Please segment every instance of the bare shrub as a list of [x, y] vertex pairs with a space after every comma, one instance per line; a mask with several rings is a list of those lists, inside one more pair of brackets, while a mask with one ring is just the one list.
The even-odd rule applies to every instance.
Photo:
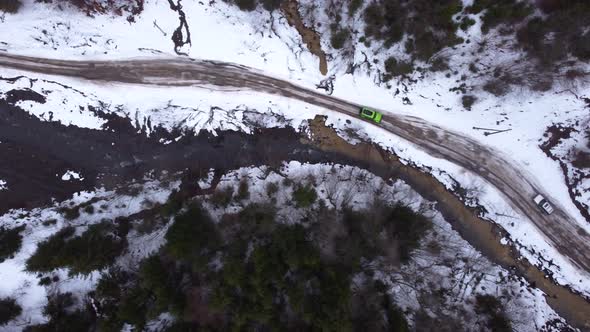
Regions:
[[0, 298], [0, 326], [1, 326], [7, 323], [18, 316], [22, 313], [22, 309], [20, 305], [16, 301], [16, 299], [12, 298]]
[[477, 99], [475, 96], [469, 95], [466, 95], [462, 96], [462, 101], [463, 107], [467, 110], [471, 110], [471, 108]]
[[455, 33], [458, 26], [451, 17], [462, 10], [461, 1], [451, 0], [430, 1], [426, 0], [403, 1], [397, 0], [386, 1], [381, 0], [372, 2], [365, 8], [363, 15], [365, 23], [365, 34], [367, 38], [372, 38], [383, 41], [387, 48], [402, 40], [404, 34], [411, 36], [406, 43], [406, 51], [416, 59], [426, 61], [442, 49], [463, 42]]
[[68, 3], [76, 7], [88, 15], [101, 14], [112, 14], [121, 16], [125, 13], [130, 13], [128, 19], [130, 22], [134, 20], [133, 16], [140, 14], [144, 8], [144, 0], [43, 0], [42, 2]]
[[543, 63], [552, 64], [565, 59], [571, 54], [583, 61], [590, 60], [590, 33], [588, 29], [590, 25], [588, 18], [590, 14], [590, 3], [586, 1], [575, 0], [569, 1], [543, 0], [538, 2], [540, 8], [548, 14], [543, 17], [536, 17], [532, 19], [524, 25], [518, 30], [517, 37], [520, 46], [531, 55]]
[[484, 84], [483, 88], [485, 91], [490, 93], [497, 97], [502, 96], [508, 93], [509, 91], [509, 86], [508, 86], [503, 82], [499, 79], [490, 79]]
[[6, 12], [9, 13], [17, 13], [20, 8], [22, 4], [20, 0], [3, 0], [1, 1], [0, 2], [0, 11]]

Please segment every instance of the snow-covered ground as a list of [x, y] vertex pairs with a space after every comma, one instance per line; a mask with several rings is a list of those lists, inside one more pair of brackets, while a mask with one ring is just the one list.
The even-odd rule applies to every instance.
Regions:
[[[42, 310], [47, 301], [46, 297], [49, 293], [62, 292], [71, 292], [82, 295], [94, 288], [101, 271], [96, 271], [87, 276], [69, 276], [67, 270], [61, 269], [44, 275], [53, 277], [57, 276], [60, 280], [47, 287], [39, 285], [39, 278], [36, 273], [25, 272], [25, 262], [35, 251], [38, 244], [57, 232], [65, 226], [75, 226], [80, 231], [89, 225], [97, 223], [105, 219], [113, 220], [120, 216], [127, 216], [145, 209], [145, 202], [160, 203], [165, 202], [172, 189], [177, 186], [178, 182], [171, 183], [169, 187], [161, 185], [158, 181], [152, 181], [145, 182], [137, 196], [120, 195], [112, 191], [98, 190], [94, 192], [80, 192], [71, 199], [47, 208], [40, 208], [29, 211], [21, 210], [14, 210], [9, 213], [0, 216], [0, 225], [9, 229], [21, 226], [26, 226], [21, 233], [23, 240], [21, 248], [14, 257], [0, 263], [0, 293], [0, 297], [15, 297], [23, 309], [22, 314], [8, 325], [0, 327], [8, 331], [21, 330], [24, 324], [32, 324], [44, 321]], [[88, 202], [93, 199], [94, 212], [91, 214], [83, 212], [81, 217], [73, 221], [66, 220], [59, 211], [59, 207], [67, 207]]]
[[[461, 75], [471, 76], [465, 65], [474, 59], [469, 51], [484, 37], [477, 32], [479, 22], [466, 33], [473, 43], [459, 45], [451, 64], [459, 72], [449, 78], [442, 74], [431, 74], [396, 95], [396, 87], [375, 84], [375, 76], [358, 71], [354, 75], [345, 73], [345, 68], [338, 59], [329, 63], [331, 75], [335, 76], [334, 95], [361, 104], [366, 104], [395, 113], [412, 114], [473, 137], [503, 151], [527, 172], [534, 175], [560, 204], [588, 230], [588, 225], [570, 200], [564, 178], [557, 162], [547, 158], [539, 148], [545, 129], [553, 123], [570, 121], [588, 115], [582, 102], [560, 85], [545, 93], [516, 90], [501, 98], [482, 91], [472, 91], [479, 99], [469, 112], [463, 108], [460, 96], [449, 89], [459, 86]], [[317, 114], [328, 115], [328, 122], [343, 132], [347, 118], [303, 103], [251, 91], [215, 91], [191, 88], [164, 89], [113, 84], [85, 82], [76, 79], [27, 74], [31, 78], [44, 78], [50, 81], [33, 81], [23, 78], [13, 84], [0, 80], [0, 91], [29, 87], [47, 97], [47, 103], [21, 102], [19, 106], [41, 118], [98, 130], [105, 121], [89, 111], [88, 105], [129, 116], [139, 128], [148, 121], [153, 125], [211, 130], [230, 129], [250, 131], [249, 121], [261, 113], [284, 117], [286, 121], [265, 121], [264, 125], [290, 125], [298, 129], [303, 121]], [[100, 58], [108, 59], [155, 55], [175, 56], [170, 38], [172, 32], [178, 25], [178, 17], [165, 0], [147, 0], [145, 10], [132, 25], [123, 17], [98, 16], [93, 19], [71, 8], [60, 10], [54, 5], [37, 3], [27, 0], [18, 15], [4, 15], [0, 23], [0, 49], [13, 53], [59, 58], [79, 59]], [[289, 27], [278, 11], [271, 15], [266, 12], [245, 13], [221, 1], [212, 3], [188, 1], [183, 6], [191, 33], [192, 46], [183, 48], [191, 57], [235, 62], [263, 70], [273, 75], [312, 88], [323, 78], [318, 71], [318, 60], [303, 47], [295, 30]], [[590, 277], [578, 271], [545, 242], [544, 238], [532, 225], [512, 211], [495, 189], [451, 164], [431, 157], [415, 149], [412, 145], [366, 123], [353, 123], [363, 135], [394, 151], [408, 162], [433, 168], [432, 173], [451, 188], [450, 176], [464, 187], [478, 187], [475, 199], [490, 212], [487, 217], [505, 226], [513, 240], [529, 249], [521, 251], [534, 263], [552, 260], [556, 279], [590, 296]], [[486, 136], [474, 127], [512, 130], [499, 134]], [[12, 77], [24, 74], [13, 70], [0, 69], [0, 77]], [[578, 96], [589, 95], [589, 87], [578, 87]], [[362, 58], [363, 46], [359, 45], [354, 56], [359, 62]], [[511, 61], [508, 53], [497, 61]], [[379, 65], [390, 54], [382, 54]], [[327, 50], [329, 43], [322, 40]]]

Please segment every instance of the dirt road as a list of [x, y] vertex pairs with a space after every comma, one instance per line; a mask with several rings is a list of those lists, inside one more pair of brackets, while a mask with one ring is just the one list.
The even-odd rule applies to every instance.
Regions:
[[[545, 215], [531, 200], [537, 191], [548, 197], [552, 197], [544, 189], [500, 151], [483, 145], [475, 140], [415, 117], [400, 115], [386, 115], [381, 126], [393, 134], [405, 139], [437, 158], [445, 159], [477, 174], [494, 186], [504, 195], [513, 208], [532, 221], [554, 247], [584, 271], [590, 272], [590, 236], [563, 208], [556, 204], [554, 213], [550, 216]], [[280, 95], [356, 117], [359, 105], [339, 99], [266, 75], [262, 72], [240, 65], [220, 62], [195, 60], [183, 58], [158, 58], [106, 61], [72, 61], [37, 58], [0, 53], [0, 66], [27, 71], [55, 75], [76, 77], [90, 80], [111, 81], [138, 84], [166, 86], [216, 86], [248, 89]]]

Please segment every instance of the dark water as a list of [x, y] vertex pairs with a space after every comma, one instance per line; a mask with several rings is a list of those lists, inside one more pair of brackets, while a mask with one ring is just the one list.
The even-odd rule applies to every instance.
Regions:
[[[15, 106], [16, 98], [12, 98], [10, 102], [0, 99], [0, 179], [6, 180], [9, 190], [0, 191], [0, 214], [14, 208], [30, 208], [49, 203], [53, 198], [59, 201], [69, 198], [75, 192], [103, 186], [110, 188], [134, 179], [140, 179], [149, 171], [166, 171], [171, 173], [188, 170], [195, 172], [211, 169], [228, 170], [246, 166], [279, 165], [283, 161], [294, 160], [313, 163], [332, 161], [345, 162], [343, 158], [316, 149], [300, 142], [300, 135], [290, 128], [258, 129], [253, 135], [231, 131], [218, 132], [218, 136], [203, 132], [191, 133], [169, 132], [157, 127], [149, 137], [132, 126], [129, 119], [95, 110], [96, 114], [106, 119], [105, 130], [94, 130], [62, 125], [57, 122], [42, 121]], [[84, 181], [62, 181], [61, 176], [68, 170], [79, 172]], [[23, 90], [12, 94], [22, 99], [39, 98], [30, 92]], [[180, 136], [181, 140], [165, 145], [159, 142], [161, 138], [171, 140]]]

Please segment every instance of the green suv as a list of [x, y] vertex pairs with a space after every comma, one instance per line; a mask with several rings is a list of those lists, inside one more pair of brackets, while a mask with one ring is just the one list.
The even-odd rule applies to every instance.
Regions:
[[382, 118], [382, 114], [366, 107], [361, 107], [360, 110], [360, 117], [366, 119], [371, 120], [378, 124], [381, 122]]

